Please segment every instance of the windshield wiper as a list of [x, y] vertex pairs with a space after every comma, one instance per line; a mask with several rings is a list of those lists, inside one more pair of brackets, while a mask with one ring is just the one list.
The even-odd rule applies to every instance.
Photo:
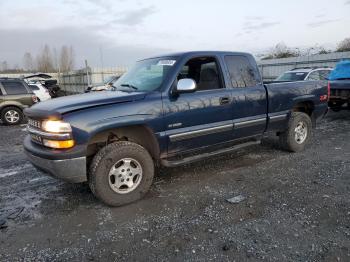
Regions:
[[138, 88], [130, 84], [121, 84], [120, 86], [124, 87], [128, 87], [134, 89], [134, 90], [138, 90]]

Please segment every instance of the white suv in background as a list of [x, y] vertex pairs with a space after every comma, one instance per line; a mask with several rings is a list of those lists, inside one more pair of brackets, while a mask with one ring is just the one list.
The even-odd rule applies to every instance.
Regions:
[[274, 80], [275, 81], [288, 82], [296, 81], [317, 80], [327, 80], [327, 78], [330, 73], [330, 72], [334, 69], [330, 68], [325, 67], [327, 68], [297, 68], [286, 72]]
[[45, 101], [51, 99], [51, 97], [48, 90], [41, 84], [39, 83], [28, 83], [28, 85], [33, 92], [37, 97], [39, 101]]

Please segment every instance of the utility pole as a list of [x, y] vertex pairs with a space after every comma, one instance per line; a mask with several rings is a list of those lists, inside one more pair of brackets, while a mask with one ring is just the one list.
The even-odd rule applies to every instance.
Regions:
[[100, 55], [101, 69], [102, 81], [104, 84], [104, 71], [103, 73], [104, 68], [103, 55], [102, 48], [100, 45], [99, 50]]
[[90, 81], [89, 72], [88, 63], [86, 59], [85, 60], [86, 73], [87, 79], [87, 84], [89, 88], [91, 84]]

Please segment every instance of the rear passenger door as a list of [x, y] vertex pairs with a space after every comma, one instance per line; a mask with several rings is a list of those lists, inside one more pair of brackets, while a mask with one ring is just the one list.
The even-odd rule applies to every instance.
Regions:
[[232, 89], [232, 105], [231, 112], [234, 125], [233, 136], [234, 139], [253, 137], [262, 135], [266, 127], [267, 117], [267, 100], [265, 87], [264, 87], [255, 61], [253, 57], [242, 55], [226, 55], [224, 59], [227, 69], [228, 79]]

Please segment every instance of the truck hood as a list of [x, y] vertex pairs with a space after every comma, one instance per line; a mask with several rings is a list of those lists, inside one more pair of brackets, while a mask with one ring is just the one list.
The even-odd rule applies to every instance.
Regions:
[[25, 110], [25, 115], [29, 117], [36, 118], [48, 118], [48, 117], [60, 119], [63, 114], [74, 111], [81, 110], [87, 108], [119, 103], [128, 102], [144, 99], [146, 93], [142, 92], [134, 92], [112, 91], [103, 91], [99, 92], [87, 93], [52, 99], [48, 101], [41, 102]]

